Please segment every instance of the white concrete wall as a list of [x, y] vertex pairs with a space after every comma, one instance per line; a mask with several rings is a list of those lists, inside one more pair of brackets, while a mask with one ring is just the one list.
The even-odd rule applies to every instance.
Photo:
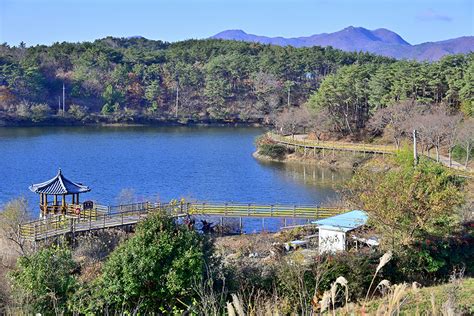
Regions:
[[340, 251], [345, 251], [346, 235], [344, 232], [324, 229], [320, 227], [319, 232], [319, 253], [329, 252], [334, 253]]

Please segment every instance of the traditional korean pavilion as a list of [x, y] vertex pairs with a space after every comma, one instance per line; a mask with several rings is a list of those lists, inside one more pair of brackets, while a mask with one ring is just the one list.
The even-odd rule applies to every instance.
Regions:
[[[40, 195], [40, 202], [41, 216], [74, 213], [81, 210], [79, 195], [90, 191], [91, 189], [87, 186], [72, 181], [65, 178], [60, 168], [58, 172], [54, 178], [39, 184], [34, 184], [29, 187], [31, 191]], [[67, 195], [71, 196], [71, 201], [67, 204], [66, 197]], [[52, 196], [52, 200], [48, 201], [48, 196]]]

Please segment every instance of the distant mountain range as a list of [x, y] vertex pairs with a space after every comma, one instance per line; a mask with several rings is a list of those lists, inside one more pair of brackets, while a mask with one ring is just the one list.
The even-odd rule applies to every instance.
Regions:
[[331, 46], [346, 51], [363, 51], [400, 59], [409, 59], [434, 61], [439, 59], [443, 56], [449, 54], [468, 53], [474, 50], [474, 36], [466, 36], [442, 41], [421, 43], [423, 44], [411, 45], [395, 32], [382, 28], [374, 30], [370, 30], [360, 27], [349, 26], [338, 32], [317, 34], [305, 37], [286, 38], [282, 37], [270, 37], [248, 34], [241, 30], [227, 30], [219, 33], [211, 37], [217, 39], [234, 40], [284, 46], [290, 45], [296, 47], [325, 46]]

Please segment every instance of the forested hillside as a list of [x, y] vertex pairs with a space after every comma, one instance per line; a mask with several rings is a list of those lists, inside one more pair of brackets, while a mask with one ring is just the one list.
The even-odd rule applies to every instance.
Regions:
[[474, 112], [474, 54], [465, 55], [458, 55], [448, 56], [435, 63], [420, 63], [412, 61], [399, 61], [395, 63], [376, 65], [372, 64], [360, 65], [356, 64], [341, 68], [337, 73], [327, 76], [320, 86], [318, 91], [310, 97], [308, 104], [318, 112], [325, 111], [335, 125], [336, 129], [344, 133], [352, 133], [357, 130], [365, 127], [368, 121], [378, 110], [393, 106], [405, 101], [414, 105], [432, 105], [441, 104], [445, 106], [452, 112], [461, 111], [468, 116], [472, 116]]
[[[395, 60], [366, 53], [348, 53], [328, 47], [294, 48], [221, 40], [194, 40], [172, 43], [136, 38], [122, 39], [109, 37], [90, 43], [57, 43], [51, 46], [11, 47], [5, 44], [0, 46], [0, 114], [5, 122], [78, 121], [85, 123], [168, 120], [191, 121], [235, 121], [268, 123], [272, 117], [288, 106], [302, 105], [321, 87], [320, 92], [309, 101], [319, 107], [345, 107], [356, 112], [355, 125], [363, 126], [368, 116], [376, 109], [404, 99], [415, 99], [421, 102], [435, 103], [442, 102], [470, 113], [472, 109], [473, 54], [449, 56], [438, 62], [430, 64]], [[66, 113], [62, 114], [63, 83], [65, 87]]]

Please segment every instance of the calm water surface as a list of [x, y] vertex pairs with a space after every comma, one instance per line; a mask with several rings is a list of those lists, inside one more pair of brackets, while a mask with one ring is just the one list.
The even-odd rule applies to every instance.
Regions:
[[0, 205], [16, 197], [25, 196], [35, 213], [39, 198], [27, 189], [29, 185], [51, 179], [60, 167], [69, 179], [88, 185], [93, 191], [82, 196], [82, 200], [91, 199], [103, 204], [116, 204], [123, 189], [134, 192], [137, 200], [168, 200], [182, 197], [204, 201], [228, 201], [270, 203], [319, 204], [335, 197], [334, 185], [349, 177], [349, 173], [338, 173], [325, 169], [308, 166], [258, 162], [252, 156], [255, 138], [265, 130], [254, 128], [165, 127], [44, 127], [40, 128], [0, 128]]

